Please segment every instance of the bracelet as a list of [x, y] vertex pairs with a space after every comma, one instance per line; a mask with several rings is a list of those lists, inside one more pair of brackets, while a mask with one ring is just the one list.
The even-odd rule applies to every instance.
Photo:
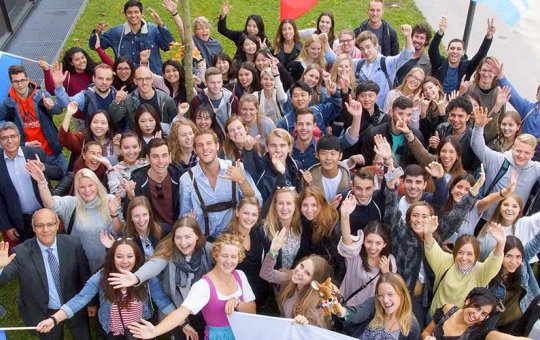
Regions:
[[113, 218], [113, 219], [118, 217], [120, 215], [118, 214], [112, 215], [111, 213], [110, 217]]
[[182, 329], [189, 323], [187, 322], [189, 321], [185, 320], [177, 327], [180, 327]]
[[38, 187], [39, 189], [48, 188], [48, 183], [45, 179], [44, 181], [42, 181], [38, 183]]
[[57, 326], [58, 322], [56, 318], [52, 315], [51, 314], [50, 319], [52, 319], [54, 324], [53, 327]]
[[178, 15], [178, 11], [176, 12], [173, 14], [172, 15], [173, 18], [175, 16]]
[[275, 259], [278, 255], [278, 252], [275, 252], [275, 251], [271, 249], [269, 252], [269, 253], [272, 257], [273, 258]]

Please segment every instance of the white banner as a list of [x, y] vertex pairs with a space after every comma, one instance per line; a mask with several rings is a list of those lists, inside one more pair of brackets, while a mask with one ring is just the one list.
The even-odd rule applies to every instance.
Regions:
[[311, 325], [303, 325], [295, 324], [292, 319], [273, 317], [239, 312], [235, 312], [228, 317], [236, 340], [250, 340], [254, 339], [259, 340], [316, 340], [356, 340], [354, 338]]

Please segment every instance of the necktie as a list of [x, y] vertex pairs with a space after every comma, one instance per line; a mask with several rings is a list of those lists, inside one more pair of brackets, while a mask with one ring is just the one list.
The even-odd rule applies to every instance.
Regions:
[[51, 248], [46, 249], [46, 250], [48, 254], [48, 261], [51, 271], [58, 295], [61, 303], [63, 303], [63, 295], [60, 278], [60, 274], [59, 265], [58, 261], [53, 253], [53, 249]]

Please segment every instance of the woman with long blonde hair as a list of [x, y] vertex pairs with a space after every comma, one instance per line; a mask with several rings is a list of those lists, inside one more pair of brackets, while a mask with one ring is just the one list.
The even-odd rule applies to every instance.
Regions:
[[77, 172], [74, 179], [75, 196], [53, 196], [49, 189], [48, 184], [42, 171], [36, 163], [27, 163], [27, 169], [33, 179], [37, 182], [41, 199], [45, 208], [53, 209], [64, 222], [65, 232], [79, 237], [83, 241], [83, 247], [89, 262], [90, 269], [93, 274], [101, 268], [105, 260], [106, 250], [104, 246], [100, 241], [100, 233], [104, 232], [117, 234], [122, 230], [122, 224], [120, 216], [120, 195], [109, 195], [95, 174], [89, 169], [82, 169]]
[[[307, 38], [302, 48], [296, 61], [293, 62], [291, 66], [291, 75], [295, 81], [300, 79], [306, 67], [312, 64], [318, 64], [324, 71], [327, 67], [327, 66], [335, 61], [335, 55], [328, 44], [327, 40], [322, 40], [319, 35], [314, 34]], [[324, 55], [328, 53], [329, 54], [328, 58]]]

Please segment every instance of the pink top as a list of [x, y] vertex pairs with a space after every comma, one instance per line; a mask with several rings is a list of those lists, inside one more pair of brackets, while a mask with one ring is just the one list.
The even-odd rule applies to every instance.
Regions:
[[[225, 311], [225, 306], [228, 300], [220, 300], [217, 294], [217, 290], [214, 284], [207, 274], [201, 278], [208, 283], [210, 291], [210, 298], [207, 304], [203, 307], [202, 312], [204, 318], [206, 322], [209, 326], [216, 327], [228, 327], [229, 323]], [[239, 275], [235, 269], [233, 272], [233, 276], [239, 287], [241, 291], [243, 291], [242, 282]], [[239, 298], [243, 300], [243, 293]], [[205, 334], [208, 332], [205, 330]]]

